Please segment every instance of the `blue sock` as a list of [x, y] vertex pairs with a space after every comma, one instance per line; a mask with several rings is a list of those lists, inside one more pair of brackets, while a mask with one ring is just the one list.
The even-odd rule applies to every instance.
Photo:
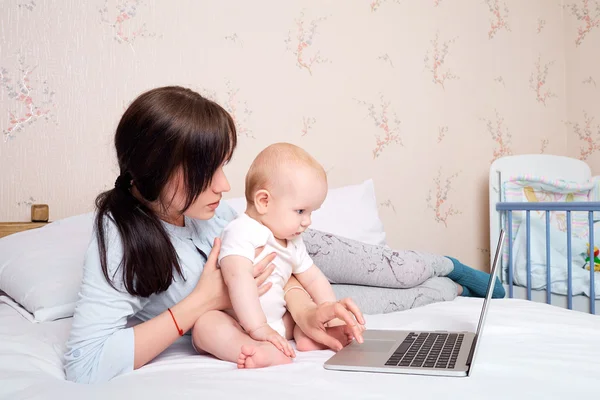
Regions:
[[[453, 263], [455, 269], [446, 277], [463, 286], [463, 289], [469, 289], [465, 291], [467, 294], [463, 293], [463, 296], [480, 297], [485, 297], [490, 277], [488, 273], [471, 268], [465, 265], [453, 258], [447, 256]], [[505, 291], [499, 279], [496, 276], [496, 280], [491, 298], [505, 298]]]
[[461, 296], [464, 297], [475, 297], [471, 291], [465, 286], [461, 285], [462, 289], [462, 293]]

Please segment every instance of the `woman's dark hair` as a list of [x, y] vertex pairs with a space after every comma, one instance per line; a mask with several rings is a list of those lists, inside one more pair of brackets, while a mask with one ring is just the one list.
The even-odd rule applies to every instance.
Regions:
[[[120, 120], [115, 136], [115, 144], [120, 172], [114, 188], [100, 194], [96, 200], [97, 214], [95, 223], [102, 270], [107, 281], [114, 287], [107, 263], [107, 248], [106, 217], [114, 222], [122, 239], [123, 253], [121, 266], [125, 288], [132, 295], [146, 297], [166, 290], [171, 285], [175, 270], [180, 276], [182, 271], [177, 254], [159, 217], [147, 204], [158, 200], [167, 183], [178, 171], [182, 173], [186, 196], [184, 208], [178, 211], [183, 213], [209, 185], [216, 170], [231, 157], [237, 142], [237, 135], [233, 119], [221, 106], [186, 88], [170, 86], [153, 89], [140, 95], [127, 109]], [[132, 185], [143, 200], [138, 200], [132, 192]]]

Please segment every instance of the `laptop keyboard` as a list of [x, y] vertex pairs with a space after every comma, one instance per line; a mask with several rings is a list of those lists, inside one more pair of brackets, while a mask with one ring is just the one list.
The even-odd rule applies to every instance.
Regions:
[[452, 369], [454, 368], [464, 336], [463, 334], [440, 333], [422, 333], [418, 334], [411, 332], [392, 355], [385, 364], [387, 366]]

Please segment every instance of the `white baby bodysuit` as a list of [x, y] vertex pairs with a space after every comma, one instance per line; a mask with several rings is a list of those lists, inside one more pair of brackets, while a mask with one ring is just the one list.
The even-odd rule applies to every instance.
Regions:
[[[221, 237], [222, 241], [221, 248], [218, 259], [219, 263], [225, 257], [231, 255], [242, 256], [251, 260], [254, 264], [273, 252], [278, 253], [273, 262], [275, 268], [272, 274], [267, 278], [266, 282], [272, 282], [273, 286], [269, 291], [260, 297], [260, 303], [269, 325], [285, 338], [285, 329], [282, 318], [286, 311], [286, 304], [284, 298], [284, 288], [292, 273], [298, 274], [307, 270], [313, 265], [313, 261], [309, 255], [301, 236], [297, 236], [287, 242], [287, 248], [279, 244], [274, 237], [270, 229], [243, 213], [225, 227]], [[264, 245], [264, 250], [255, 258], [255, 250]]]

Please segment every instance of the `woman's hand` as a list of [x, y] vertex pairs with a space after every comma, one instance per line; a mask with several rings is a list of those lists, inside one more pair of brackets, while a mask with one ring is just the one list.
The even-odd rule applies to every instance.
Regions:
[[344, 330], [346, 334], [349, 338], [355, 338], [359, 343], [363, 343], [362, 333], [365, 329], [365, 321], [363, 316], [357, 305], [350, 298], [346, 298], [335, 302], [323, 303], [318, 306], [312, 305], [297, 313], [293, 316], [296, 323], [303, 332], [312, 339], [334, 350], [339, 351], [344, 347], [338, 340], [326, 332], [326, 323], [337, 318], [345, 322]]
[[[213, 247], [206, 261], [203, 271], [197, 284], [190, 296], [196, 296], [206, 302], [208, 306], [206, 310], [222, 310], [232, 308], [231, 304], [226, 286], [224, 282], [220, 268], [217, 267], [217, 260], [221, 245], [220, 238], [215, 238]], [[273, 253], [254, 265], [253, 274], [258, 290], [259, 295], [266, 293], [271, 287], [273, 283], [264, 284], [265, 280], [270, 276], [276, 266], [271, 263], [277, 254]]]

